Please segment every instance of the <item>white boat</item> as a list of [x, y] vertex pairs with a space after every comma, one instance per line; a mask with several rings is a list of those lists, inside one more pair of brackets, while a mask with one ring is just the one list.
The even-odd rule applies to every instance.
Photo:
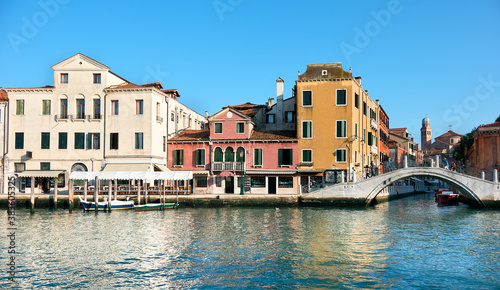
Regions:
[[[133, 209], [134, 207], [134, 201], [130, 200], [128, 201], [112, 200], [111, 203], [111, 210], [122, 210]], [[83, 200], [79, 195], [80, 202], [84, 208], [85, 211], [95, 211], [95, 202], [91, 202]], [[104, 211], [109, 210], [109, 203], [106, 201], [101, 201], [103, 202], [98, 202], [98, 210], [100, 211]]]

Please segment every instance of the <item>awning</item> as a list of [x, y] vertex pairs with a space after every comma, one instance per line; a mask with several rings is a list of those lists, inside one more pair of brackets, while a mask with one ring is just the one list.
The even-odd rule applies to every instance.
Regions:
[[161, 172], [139, 171], [109, 171], [105, 172], [71, 172], [69, 179], [76, 180], [93, 180], [97, 176], [99, 180], [154, 180], [189, 180], [193, 178], [193, 171], [175, 171]]
[[165, 166], [166, 165], [161, 164], [154, 164], [154, 171], [161, 171], [166, 172], [171, 170], [169, 169]]
[[295, 170], [248, 170], [247, 169], [246, 174], [254, 174], [271, 175], [290, 175], [295, 174], [298, 172]]
[[149, 171], [150, 164], [148, 163], [108, 163], [102, 171]]
[[208, 175], [209, 173], [209, 171], [207, 170], [195, 170], [194, 172], [193, 170], [193, 175]]
[[222, 177], [227, 177], [234, 176], [234, 173], [226, 171], [222, 172], [218, 175]]
[[55, 178], [53, 177], [58, 177], [59, 175], [64, 173], [64, 171], [60, 170], [27, 170], [16, 174], [19, 177], [50, 177]]

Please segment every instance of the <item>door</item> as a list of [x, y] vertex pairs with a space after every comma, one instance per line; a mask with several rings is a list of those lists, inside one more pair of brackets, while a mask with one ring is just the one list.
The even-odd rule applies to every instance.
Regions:
[[225, 193], [234, 193], [234, 177], [232, 176], [228, 176], [230, 177], [226, 177], [225, 182]]
[[268, 193], [271, 194], [276, 194], [276, 177], [268, 177]]

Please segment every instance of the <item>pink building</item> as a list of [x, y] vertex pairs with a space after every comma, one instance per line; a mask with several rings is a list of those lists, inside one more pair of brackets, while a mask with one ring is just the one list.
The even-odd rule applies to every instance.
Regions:
[[[168, 141], [168, 158], [167, 165], [172, 170], [193, 170], [194, 176], [193, 193], [222, 194], [241, 194], [242, 182], [244, 194], [296, 194], [298, 190], [298, 180], [296, 176], [298, 161], [298, 142], [295, 131], [256, 131], [253, 117], [257, 111], [265, 110], [265, 106], [255, 105], [255, 110], [238, 110], [232, 107], [227, 107], [209, 118], [209, 128], [204, 130], [185, 130], [178, 137], [172, 138]], [[247, 115], [243, 112], [253, 112]]]

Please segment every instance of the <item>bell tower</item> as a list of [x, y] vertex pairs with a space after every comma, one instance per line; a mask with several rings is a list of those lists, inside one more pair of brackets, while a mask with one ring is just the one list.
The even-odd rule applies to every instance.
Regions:
[[430, 149], [432, 138], [432, 131], [429, 118], [425, 117], [422, 121], [421, 136], [422, 150], [426, 150]]

